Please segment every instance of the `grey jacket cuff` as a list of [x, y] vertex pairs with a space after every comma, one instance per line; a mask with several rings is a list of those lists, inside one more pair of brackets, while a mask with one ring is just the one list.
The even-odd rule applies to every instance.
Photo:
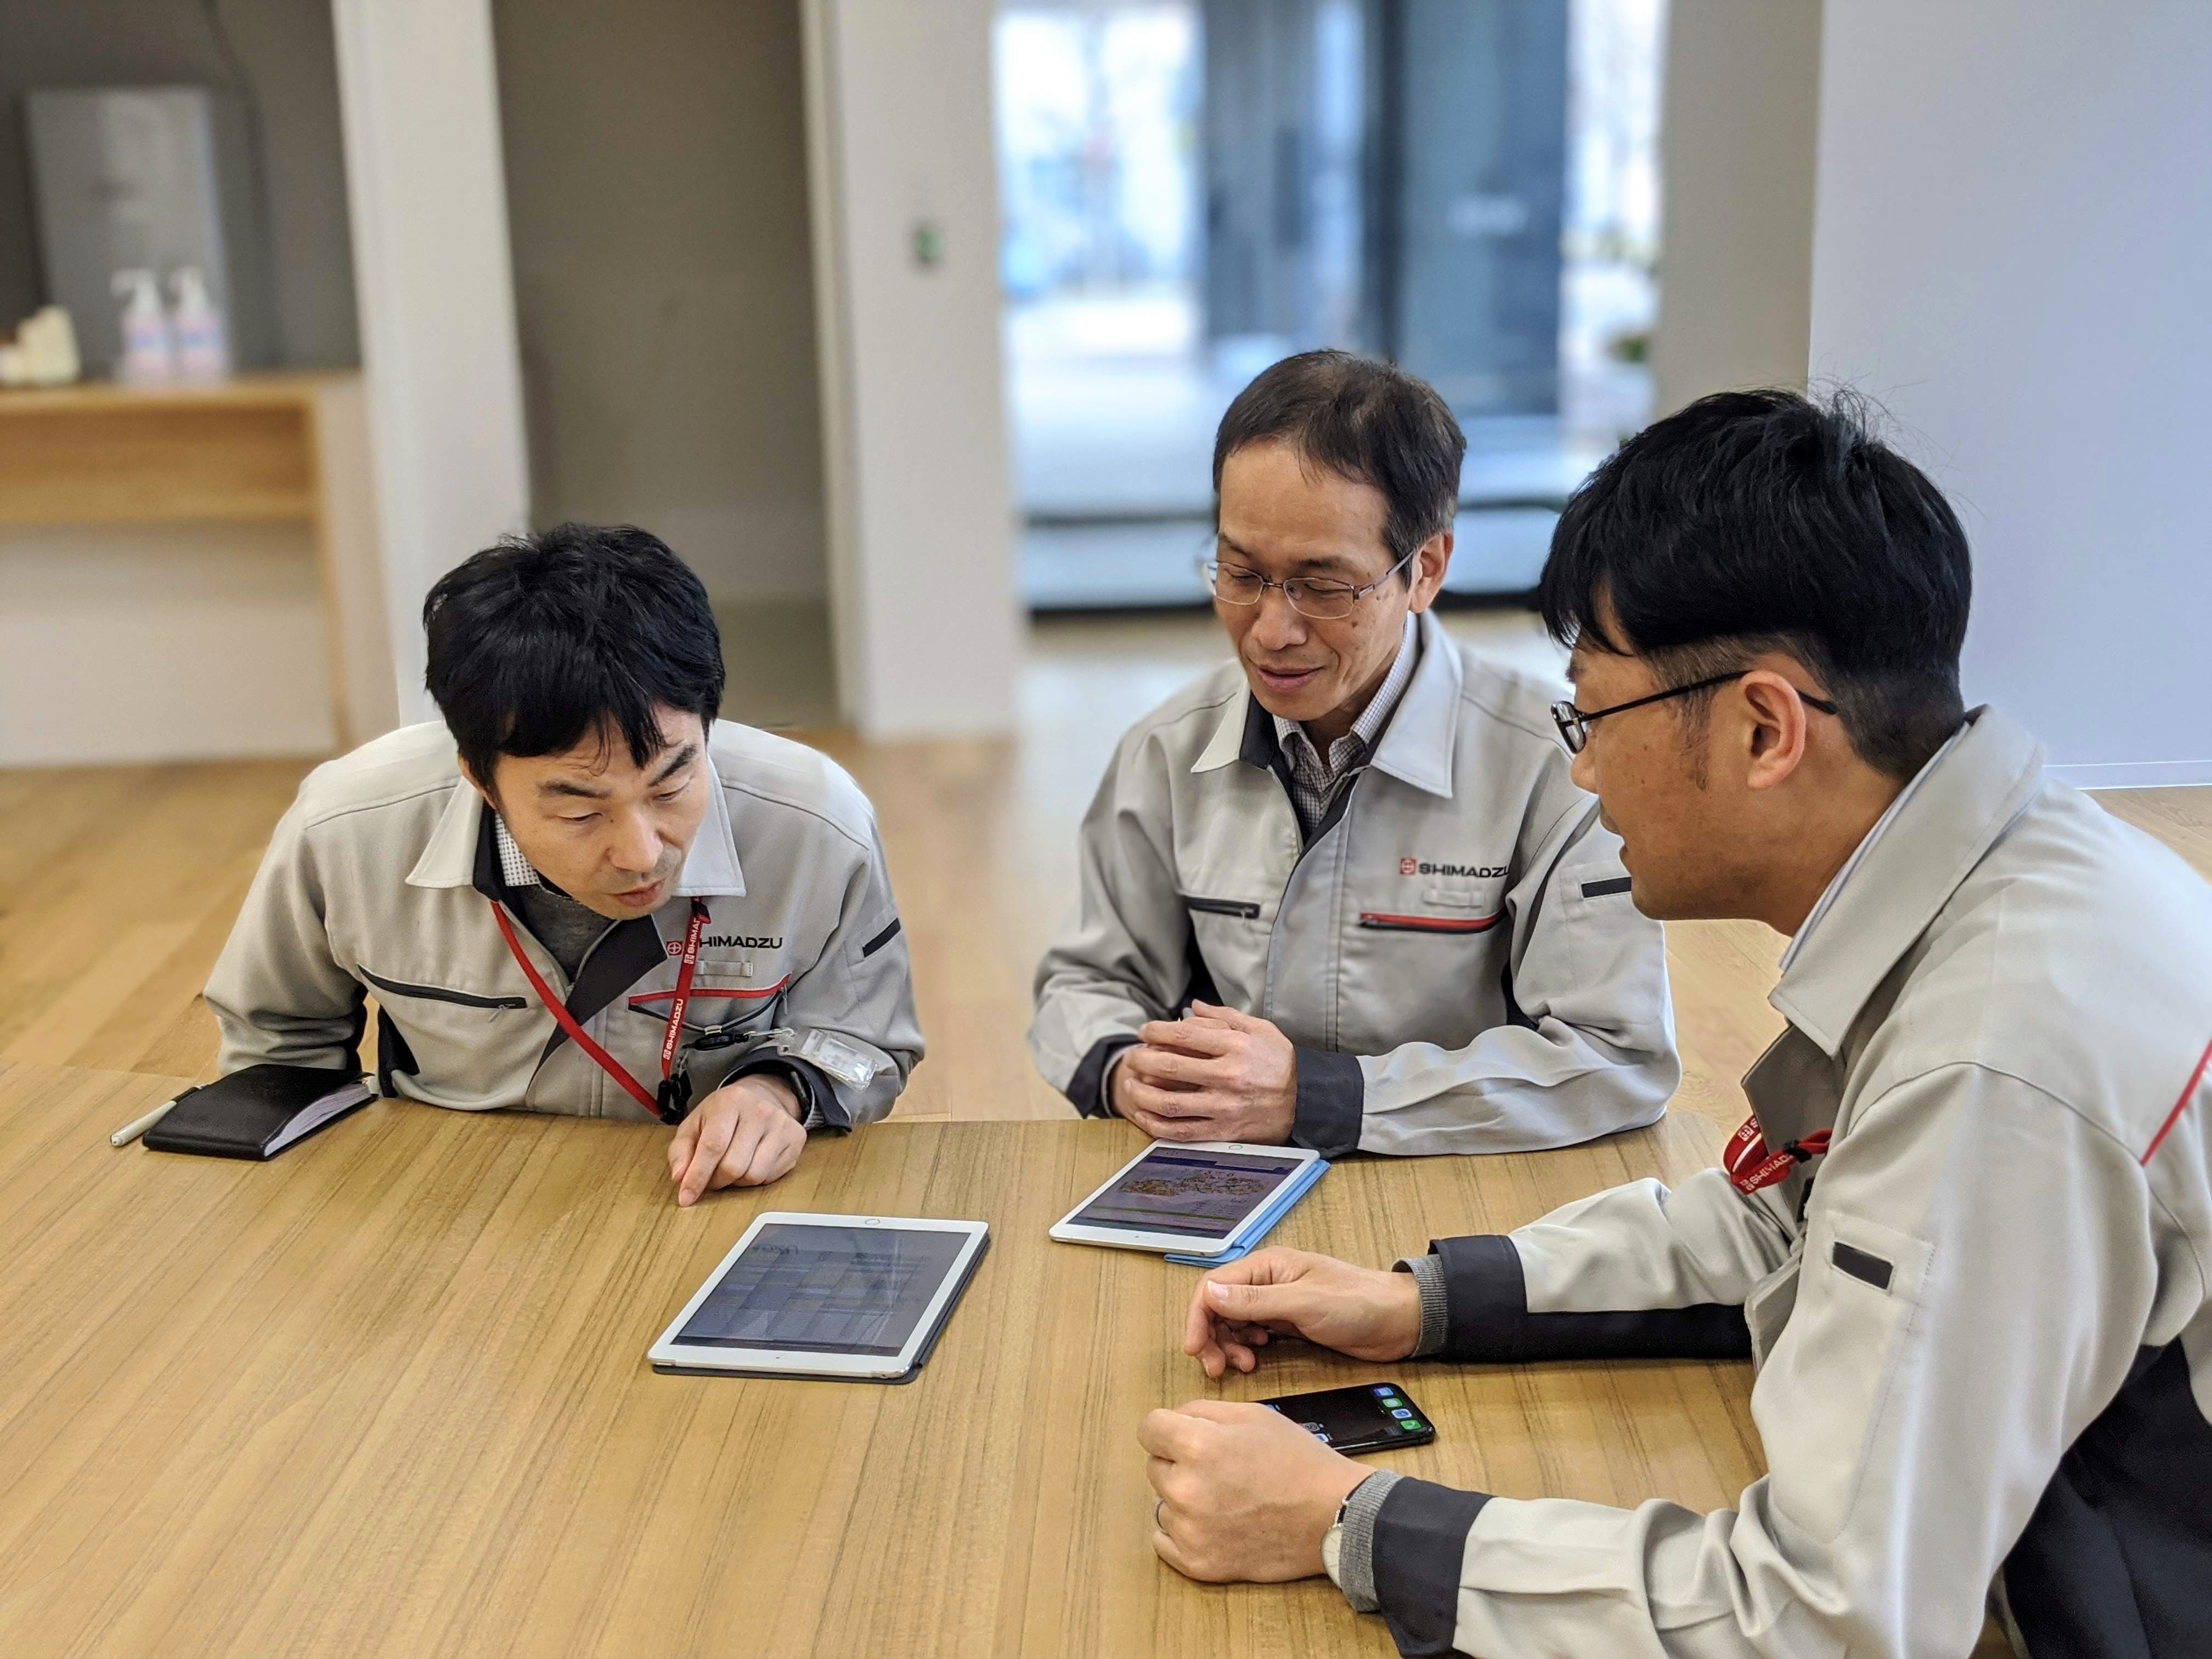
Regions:
[[1099, 1039], [1087, 1052], [1072, 1076], [1064, 1093], [1080, 1115], [1086, 1117], [1112, 1117], [1117, 1115], [1111, 1106], [1109, 1083], [1111, 1062], [1139, 1041], [1133, 1034], [1117, 1033]]
[[1408, 1477], [1393, 1483], [1373, 1519], [1371, 1557], [1376, 1600], [1401, 1655], [1412, 1659], [1454, 1654], [1459, 1598], [1469, 1534], [1490, 1495], [1446, 1487]]
[[1413, 1273], [1419, 1287], [1420, 1322], [1417, 1343], [1409, 1358], [1434, 1357], [1444, 1349], [1448, 1331], [1448, 1291], [1443, 1265], [1439, 1256], [1430, 1255], [1396, 1261], [1394, 1270]]
[[1358, 1149], [1364, 1121], [1364, 1073], [1358, 1056], [1301, 1047], [1296, 1048], [1297, 1098], [1291, 1143], [1316, 1151], [1332, 1161]]
[[1355, 1612], [1370, 1613], [1378, 1611], [1374, 1577], [1373, 1544], [1375, 1521], [1392, 1486], [1404, 1477], [1387, 1469], [1371, 1474], [1355, 1488], [1344, 1504], [1335, 1581]]

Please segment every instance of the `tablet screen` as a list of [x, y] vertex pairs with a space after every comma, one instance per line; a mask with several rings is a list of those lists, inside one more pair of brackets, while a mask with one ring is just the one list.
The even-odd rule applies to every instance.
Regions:
[[682, 1345], [894, 1357], [903, 1348], [970, 1236], [963, 1232], [769, 1224], [710, 1289], [675, 1340]]
[[1303, 1165], [1304, 1160], [1258, 1154], [1174, 1147], [1156, 1147], [1105, 1191], [1068, 1219], [1069, 1224], [1121, 1231], [1180, 1234], [1218, 1239], [1226, 1237]]

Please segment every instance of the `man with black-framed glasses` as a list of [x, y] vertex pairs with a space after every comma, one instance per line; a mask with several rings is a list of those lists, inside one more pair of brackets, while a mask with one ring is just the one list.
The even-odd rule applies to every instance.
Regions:
[[[1571, 699], [1553, 703], [1552, 716], [1563, 744], [1570, 756], [1579, 756], [1588, 745], [1589, 729], [1599, 719], [1702, 691], [1747, 678], [1753, 671], [1743, 669], [1707, 677], [1682, 685], [1672, 686], [1597, 710], [1582, 711]], [[1837, 703], [1800, 690], [1799, 700], [1817, 711], [1832, 716], [1840, 713]]]
[[1481, 1152], [1564, 1146], [1657, 1119], [1679, 1079], [1660, 929], [1634, 910], [1617, 848], [1553, 738], [1546, 689], [1459, 647], [1430, 615], [1450, 557], [1464, 436], [1434, 390], [1390, 366], [1340, 352], [1311, 352], [1274, 365], [1237, 397], [1216, 435], [1217, 539], [1200, 570], [1237, 657], [1140, 721], [1123, 739], [1084, 826], [1079, 910], [1041, 965], [1030, 1046], [1043, 1074], [1086, 1115], [1121, 1115], [1160, 1139], [1300, 1144], [1329, 1154]]
[[1555, 719], [1622, 847], [1638, 908], [1655, 918], [1753, 918], [1787, 939], [1771, 1001], [1788, 1024], [1743, 1081], [1753, 1110], [1710, 1168], [1669, 1191], [1648, 1179], [1584, 1198], [1510, 1234], [1443, 1238], [1394, 1273], [1276, 1249], [1214, 1272], [1193, 1297], [1183, 1345], [1211, 1376], [1255, 1369], [1283, 1333], [1374, 1363], [1751, 1358], [1767, 1471], [1732, 1508], [1703, 1515], [1656, 1497], [1633, 1508], [1455, 1490], [1352, 1463], [1262, 1406], [1152, 1413], [1139, 1434], [1160, 1498], [1154, 1547], [1174, 1566], [1209, 1581], [1333, 1576], [1354, 1608], [1383, 1614], [1402, 1654], [1917, 1658], [1977, 1652], [1986, 1607], [2026, 1659], [2197, 1659], [2212, 1638], [2212, 888], [2171, 851], [2045, 775], [2042, 747], [1992, 708], [1966, 709], [1959, 681], [1971, 581], [1965, 533], [1930, 479], [1869, 433], [1854, 408], [1775, 391], [1709, 397], [1631, 440], [1576, 495], [1556, 532], [1540, 598], [1577, 692]]

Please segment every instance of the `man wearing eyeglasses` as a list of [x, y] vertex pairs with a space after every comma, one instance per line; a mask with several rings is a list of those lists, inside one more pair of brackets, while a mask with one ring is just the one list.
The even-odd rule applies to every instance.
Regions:
[[1237, 659], [1143, 719], [1122, 740], [1083, 826], [1079, 909], [1040, 966], [1030, 1045], [1042, 1073], [1085, 1115], [1121, 1115], [1158, 1139], [1301, 1145], [1329, 1155], [1486, 1152], [1564, 1146], [1656, 1120], [1679, 1079], [1660, 929], [1634, 909], [1618, 847], [1558, 749], [1545, 689], [1456, 646], [1430, 614], [1451, 554], [1464, 436], [1435, 392], [1393, 367], [1340, 352], [1313, 352], [1278, 362], [1243, 391], [1224, 416], [1215, 442], [1218, 547], [1203, 569]]
[[1211, 1376], [1255, 1369], [1271, 1334], [1291, 1333], [1367, 1363], [1751, 1358], [1767, 1470], [1732, 1509], [1703, 1515], [1656, 1497], [1634, 1508], [1462, 1491], [1353, 1464], [1266, 1407], [1203, 1401], [1145, 1420], [1162, 1557], [1194, 1577], [1278, 1580], [1328, 1571], [1356, 1609], [1382, 1613], [1402, 1654], [1696, 1656], [1698, 1659], [1966, 1656], [1983, 1632], [1985, 1595], [2013, 1650], [2031, 1659], [2196, 1659], [2212, 1644], [2212, 888], [2171, 851], [2045, 775], [2043, 749], [1992, 708], [1965, 708], [1958, 678], [1971, 581], [1965, 534], [1938, 489], [1841, 405], [1778, 392], [1716, 395], [1645, 430], [1599, 469], [1562, 517], [1541, 586], [1547, 624], [1572, 647], [1576, 704], [1559, 710], [1577, 769], [1623, 838], [1637, 906], [1653, 916], [1754, 918], [1788, 939], [1773, 1004], [1789, 1023], [1744, 1081], [1754, 1110], [1711, 1168], [1669, 1191], [1648, 1179], [1590, 1196], [1508, 1234], [1444, 1239], [1394, 1273], [1277, 1249], [1215, 1272], [1194, 1295], [1183, 1344]]

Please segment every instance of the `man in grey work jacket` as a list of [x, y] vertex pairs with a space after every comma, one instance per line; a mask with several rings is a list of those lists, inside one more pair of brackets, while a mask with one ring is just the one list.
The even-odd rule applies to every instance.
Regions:
[[844, 771], [813, 750], [716, 718], [725, 679], [720, 645], [705, 590], [674, 553], [643, 531], [567, 526], [483, 551], [441, 580], [425, 603], [429, 687], [446, 722], [403, 728], [315, 769], [280, 824], [204, 995], [221, 1024], [222, 1072], [265, 1061], [336, 1068], [356, 1066], [368, 997], [379, 1005], [378, 1071], [381, 1092], [468, 1111], [504, 1107], [676, 1123], [665, 1154], [679, 1204], [716, 1187], [771, 1182], [795, 1166], [811, 1129], [846, 1128], [884, 1116], [921, 1053], [905, 945], [870, 805]]
[[1287, 1578], [1328, 1570], [1356, 1608], [1382, 1613], [1404, 1654], [1958, 1656], [1975, 1647], [1987, 1595], [2015, 1650], [2036, 1659], [2212, 1654], [2212, 891], [2170, 851], [2046, 776], [2040, 747], [1995, 709], [1964, 710], [1956, 679], [1971, 581], [1964, 535], [1934, 485], [1838, 409], [1776, 392], [1717, 395], [1647, 429], [1600, 469], [1562, 518], [1542, 585], [1547, 622], [1575, 647], [1561, 731], [1623, 841], [1638, 907], [1656, 915], [1754, 917], [1790, 938], [1773, 1001], [1789, 1025], [1745, 1080], [1755, 1111], [1713, 1168], [1669, 1192], [1644, 1180], [1576, 1202], [1509, 1235], [1446, 1239], [1400, 1274], [1279, 1250], [1221, 1271], [1194, 1297], [1185, 1344], [1212, 1375], [1252, 1368], [1267, 1331], [1291, 1331], [1367, 1361], [1750, 1356], [1768, 1470], [1729, 1511], [1490, 1497], [1355, 1467], [1265, 1408], [1202, 1402], [1146, 1419], [1164, 1558], [1204, 1578]]
[[1085, 1115], [1119, 1114], [1158, 1138], [1303, 1145], [1327, 1154], [1482, 1152], [1562, 1146], [1656, 1121], [1679, 1079], [1660, 927], [1635, 911], [1614, 838], [1573, 781], [1549, 724], [1549, 690], [1456, 647], [1430, 615], [1451, 553], [1464, 436], [1432, 389], [1388, 365], [1327, 350], [1284, 360], [1246, 387], [1223, 417], [1215, 445], [1218, 550], [1206, 573], [1237, 659], [1171, 699], [1123, 738], [1083, 827], [1079, 908], [1039, 968], [1030, 1046], [1042, 1073]]

